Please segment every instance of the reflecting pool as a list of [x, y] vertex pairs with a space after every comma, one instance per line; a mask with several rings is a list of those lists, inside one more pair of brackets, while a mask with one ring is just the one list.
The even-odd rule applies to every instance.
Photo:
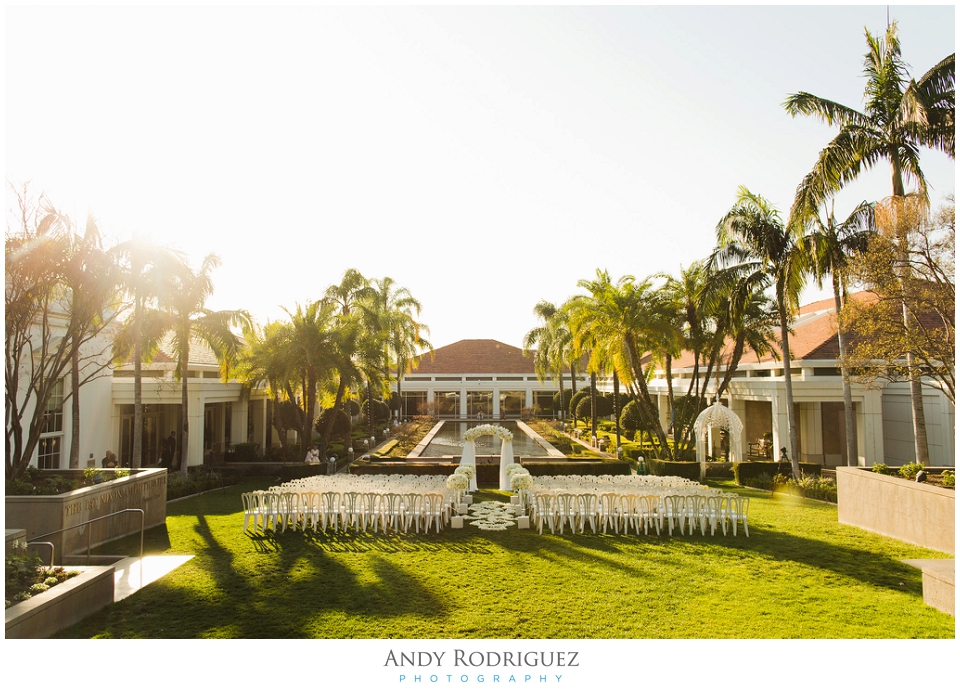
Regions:
[[[463, 451], [465, 432], [481, 424], [489, 423], [504, 427], [513, 434], [513, 450], [515, 456], [527, 456], [536, 457], [548, 455], [547, 451], [527, 435], [514, 421], [466, 422], [449, 421], [444, 423], [424, 450], [420, 453], [420, 457], [460, 456]], [[475, 442], [477, 457], [499, 456], [502, 442], [497, 435], [478, 437]]]

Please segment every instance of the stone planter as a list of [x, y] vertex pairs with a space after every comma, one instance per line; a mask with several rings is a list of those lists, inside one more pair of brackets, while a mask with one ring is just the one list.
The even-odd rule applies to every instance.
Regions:
[[38, 595], [5, 610], [5, 639], [47, 638], [114, 602], [114, 566], [63, 567], [72, 570], [78, 570], [82, 573]]
[[[123, 510], [140, 508], [144, 510], [144, 529], [165, 524], [167, 475], [166, 469], [144, 469], [133, 471], [130, 476], [113, 480], [62, 494], [47, 496], [5, 496], [5, 527], [25, 529], [27, 540]], [[54, 563], [62, 563], [64, 555], [85, 554], [88, 544], [95, 546], [140, 531], [140, 514], [128, 513], [43, 539], [54, 544], [56, 551]]]
[[943, 488], [872, 472], [866, 469], [854, 467], [837, 467], [838, 504], [838, 521], [913, 544], [951, 554], [955, 552], [955, 490]]

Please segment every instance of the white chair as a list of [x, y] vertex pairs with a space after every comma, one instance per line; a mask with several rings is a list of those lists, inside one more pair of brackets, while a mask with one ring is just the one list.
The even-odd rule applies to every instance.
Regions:
[[364, 515], [363, 496], [360, 492], [354, 491], [347, 491], [342, 496], [341, 519], [343, 524], [344, 530], [349, 530], [352, 524], [355, 531], [360, 531], [364, 520]]
[[662, 498], [662, 519], [668, 523], [670, 537], [672, 536], [674, 521], [678, 522], [681, 535], [684, 535], [684, 497], [676, 495], [667, 495]]
[[664, 522], [664, 511], [663, 496], [651, 494], [643, 497], [646, 503], [646, 508], [643, 512], [645, 523], [649, 525], [652, 524], [655, 528], [658, 536], [660, 535]]
[[403, 505], [403, 495], [395, 493], [387, 493], [380, 496], [380, 520], [381, 528], [385, 533], [390, 526], [397, 533], [402, 523]]
[[319, 523], [320, 513], [320, 493], [313, 491], [303, 491], [301, 494], [301, 510], [302, 526], [305, 532], [311, 525], [315, 532]]
[[702, 512], [704, 497], [697, 495], [689, 495], [685, 497], [684, 508], [684, 516], [686, 524], [692, 536], [696, 525], [700, 525], [702, 536], [704, 531]]
[[320, 494], [320, 516], [323, 530], [325, 533], [329, 522], [332, 526], [335, 533], [338, 528], [338, 523], [342, 514], [339, 492], [333, 491], [325, 491]]
[[444, 493], [428, 493], [423, 495], [422, 516], [424, 520], [424, 532], [429, 533], [430, 525], [434, 524], [438, 533], [440, 532], [444, 517], [446, 501]]
[[[721, 498], [716, 496], [710, 496], [705, 498], [701, 518], [704, 524], [701, 528], [703, 534], [705, 524], [709, 524], [711, 531], [711, 536], [715, 535], [716, 525], [722, 521], [721, 504]], [[726, 533], [726, 526], [723, 522], [723, 528], [724, 536]]]
[[598, 506], [597, 494], [589, 493], [578, 494], [579, 510], [579, 517], [580, 531], [584, 533], [586, 524], [589, 522], [592, 532], [596, 534], [596, 522], [599, 511]]
[[572, 532], [576, 533], [577, 525], [577, 519], [579, 511], [579, 501], [576, 495], [569, 493], [560, 493], [556, 495], [557, 509], [557, 523], [559, 528], [560, 534], [563, 534], [564, 526], [569, 523]]
[[608, 523], [612, 525], [615, 535], [619, 530], [619, 523], [622, 516], [620, 506], [621, 495], [611, 492], [602, 494], [599, 498], [599, 518], [602, 525], [602, 532], [606, 535]]
[[420, 519], [422, 514], [423, 498], [422, 493], [411, 492], [403, 495], [402, 500], [402, 515], [403, 531], [408, 532], [411, 523], [415, 524], [415, 532], [419, 533]]
[[555, 527], [557, 520], [557, 500], [555, 495], [539, 493], [535, 496], [536, 521], [539, 533], [542, 534], [543, 526], [545, 521], [552, 535], [555, 531]]
[[261, 527], [261, 531], [265, 534], [269, 526], [273, 533], [277, 531], [277, 527], [280, 517], [280, 498], [278, 492], [268, 491], [264, 492], [254, 492], [260, 497], [258, 502]]
[[280, 518], [282, 525], [281, 532], [285, 532], [288, 526], [292, 525], [296, 529], [300, 514], [300, 493], [292, 491], [285, 491], [280, 494]]
[[368, 523], [372, 526], [372, 532], [376, 533], [379, 521], [382, 515], [381, 508], [381, 494], [374, 492], [364, 492], [362, 495], [362, 519], [363, 531], [366, 532]]
[[254, 531], [256, 531], [259, 514], [259, 506], [257, 494], [251, 491], [243, 493], [241, 495], [243, 506], [243, 532], [247, 533], [248, 525], [252, 518]]
[[738, 522], [742, 522], [745, 535], [749, 537], [747, 521], [749, 502], [749, 498], [737, 496], [728, 499], [729, 507], [729, 515], [732, 525], [734, 537], [737, 535], [737, 530]]

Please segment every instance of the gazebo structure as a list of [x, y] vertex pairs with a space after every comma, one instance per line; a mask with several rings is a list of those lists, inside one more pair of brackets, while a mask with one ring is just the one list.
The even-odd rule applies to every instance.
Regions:
[[742, 451], [741, 434], [743, 430], [743, 424], [739, 417], [730, 409], [718, 402], [715, 402], [699, 414], [694, 424], [694, 428], [697, 444], [697, 460], [700, 464], [700, 478], [702, 482], [706, 475], [706, 450], [705, 439], [712, 428], [719, 428], [727, 431], [730, 445], [729, 456], [729, 462], [738, 462], [742, 460]]

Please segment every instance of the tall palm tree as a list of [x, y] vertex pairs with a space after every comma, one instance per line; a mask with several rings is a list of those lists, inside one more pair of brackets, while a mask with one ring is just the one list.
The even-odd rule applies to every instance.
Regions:
[[[335, 306], [339, 311], [336, 326], [338, 336], [334, 343], [335, 349], [332, 357], [338, 377], [337, 387], [333, 406], [335, 410], [341, 407], [348, 386], [352, 383], [361, 383], [365, 377], [368, 382], [377, 380], [379, 391], [383, 391], [382, 369], [383, 353], [376, 316], [371, 304], [377, 292], [357, 269], [347, 269], [339, 284], [329, 285], [321, 302], [325, 305]], [[321, 434], [321, 455], [325, 455], [337, 418], [330, 417], [324, 430]]]
[[79, 468], [80, 432], [81, 423], [79, 390], [81, 386], [107, 368], [110, 360], [102, 359], [97, 367], [84, 369], [81, 376], [81, 350], [83, 345], [104, 329], [113, 318], [118, 307], [116, 301], [118, 294], [118, 269], [109, 251], [103, 249], [99, 229], [92, 215], [88, 215], [83, 235], [75, 232], [73, 224], [68, 219], [67, 226], [69, 241], [69, 259], [63, 268], [63, 272], [70, 317], [67, 335], [73, 344], [71, 360], [71, 399], [72, 421], [69, 468]]
[[[865, 31], [868, 50], [864, 59], [864, 73], [867, 77], [864, 112], [803, 92], [789, 96], [783, 107], [792, 115], [810, 115], [840, 127], [840, 131], [820, 154], [815, 166], [798, 188], [790, 217], [799, 223], [814, 217], [826, 200], [865, 170], [884, 160], [890, 163], [892, 192], [895, 197], [905, 196], [904, 178], [915, 183], [922, 198], [927, 199], [926, 182], [919, 163], [920, 147], [924, 146], [942, 151], [952, 158], [955, 154], [954, 110], [955, 106], [955, 53], [948, 56], [932, 68], [918, 81], [908, 79], [906, 64], [902, 61], [896, 21], [888, 26], [884, 40]], [[929, 459], [919, 374], [914, 364], [914, 353], [907, 351], [917, 461], [924, 462]], [[904, 308], [905, 327], [909, 328], [909, 312]]]
[[176, 275], [167, 276], [159, 296], [158, 309], [152, 316], [150, 333], [154, 341], [171, 331], [173, 355], [177, 362], [175, 376], [181, 383], [181, 473], [186, 476], [189, 464], [189, 412], [188, 407], [190, 350], [192, 341], [196, 340], [206, 345], [212, 350], [220, 365], [222, 377], [226, 380], [239, 354], [241, 339], [232, 331], [234, 327], [249, 328], [250, 318], [246, 310], [230, 310], [212, 311], [206, 308], [206, 303], [213, 292], [212, 272], [221, 265], [220, 257], [211, 253], [205, 257], [196, 271], [184, 265]]
[[[836, 221], [832, 204], [824, 216], [818, 216], [808, 221], [809, 233], [804, 237], [814, 279], [822, 287], [823, 278], [830, 274], [834, 296], [835, 310], [838, 320], [846, 300], [848, 275], [851, 258], [866, 251], [870, 238], [875, 232], [874, 210], [873, 205], [864, 201], [842, 223]], [[847, 351], [847, 336], [838, 328], [838, 338], [845, 413], [847, 464], [851, 466], [856, 459], [856, 432], [849, 372], [846, 359]]]
[[864, 93], [865, 105], [863, 112], [805, 92], [790, 95], [782, 106], [793, 116], [810, 115], [831, 125], [837, 124], [841, 130], [821, 152], [813, 169], [798, 187], [789, 218], [802, 220], [816, 215], [824, 203], [844, 186], [881, 161], [889, 161], [893, 196], [905, 195], [904, 179], [914, 182], [922, 195], [926, 197], [926, 184], [919, 160], [921, 145], [933, 148], [954, 156], [953, 114], [954, 104], [954, 55], [948, 56], [917, 82], [909, 81], [901, 55], [896, 21], [887, 28], [885, 40], [866, 32], [868, 50], [864, 59], [864, 71], [867, 81]]
[[534, 369], [541, 384], [548, 374], [555, 376], [559, 385], [560, 399], [560, 410], [561, 422], [566, 416], [566, 403], [564, 395], [563, 378], [564, 361], [562, 357], [563, 351], [554, 348], [556, 343], [562, 340], [561, 332], [563, 327], [557, 307], [552, 303], [541, 299], [535, 306], [533, 311], [535, 316], [539, 319], [539, 325], [527, 332], [524, 336], [522, 344], [525, 355], [529, 354], [530, 350], [534, 348]]
[[648, 370], [653, 364], [648, 355], [663, 346], [662, 336], [671, 330], [669, 322], [660, 311], [650, 309], [659, 303], [649, 279], [638, 283], [632, 276], [624, 276], [614, 283], [607, 272], [598, 270], [597, 279], [580, 286], [589, 286], [590, 294], [576, 296], [564, 304], [569, 313], [569, 322], [576, 353], [585, 345], [590, 345], [594, 360], [609, 360], [627, 386], [630, 396], [636, 401], [642, 417], [649, 425], [660, 455], [672, 460], [673, 454], [647, 385]]
[[391, 361], [397, 366], [397, 395], [402, 419], [401, 379], [411, 365], [414, 365], [425, 351], [433, 352], [433, 348], [427, 337], [430, 328], [417, 320], [422, 308], [420, 302], [414, 298], [407, 288], [398, 286], [392, 278], [386, 276], [382, 279], [374, 279], [372, 283], [374, 291], [366, 300], [375, 323], [381, 332], [386, 350], [384, 365], [388, 366]]
[[[290, 356], [291, 331], [289, 323], [272, 321], [263, 326], [251, 325], [243, 330], [244, 343], [237, 365], [237, 378], [249, 389], [265, 384], [267, 392], [273, 403], [273, 416], [275, 420], [279, 415], [281, 396], [292, 402], [296, 402], [295, 388], [298, 381], [296, 372]], [[288, 460], [286, 436], [282, 436], [280, 443], [284, 460]], [[282, 429], [274, 423], [278, 431]]]
[[302, 446], [301, 454], [311, 445], [316, 413], [318, 390], [322, 380], [328, 377], [334, 368], [333, 357], [337, 350], [336, 343], [341, 338], [337, 326], [337, 307], [333, 304], [314, 301], [302, 307], [299, 303], [293, 313], [287, 311], [290, 320], [280, 337], [280, 356], [284, 366], [294, 378], [287, 380], [285, 387], [288, 400], [296, 403], [296, 393], [299, 389], [301, 399], [299, 432]]
[[788, 415], [791, 465], [794, 477], [799, 478], [798, 438], [794, 408], [789, 345], [789, 318], [796, 311], [806, 274], [806, 265], [803, 249], [781, 221], [779, 213], [767, 200], [752, 193], [744, 187], [739, 187], [736, 203], [719, 222], [716, 229], [717, 245], [708, 262], [711, 270], [716, 272], [724, 282], [737, 288], [735, 293], [745, 297], [752, 295], [757, 289], [765, 289], [772, 284], [778, 312]]
[[144, 315], [157, 295], [160, 284], [168, 277], [182, 271], [186, 264], [184, 254], [134, 236], [132, 240], [117, 245], [113, 250], [117, 256], [120, 269], [120, 284], [133, 301], [133, 311], [124, 330], [117, 339], [114, 349], [116, 359], [127, 358], [132, 354], [134, 365], [134, 419], [131, 466], [136, 468], [142, 466], [142, 442], [143, 422], [142, 381], [143, 347], [146, 337], [144, 330]]

